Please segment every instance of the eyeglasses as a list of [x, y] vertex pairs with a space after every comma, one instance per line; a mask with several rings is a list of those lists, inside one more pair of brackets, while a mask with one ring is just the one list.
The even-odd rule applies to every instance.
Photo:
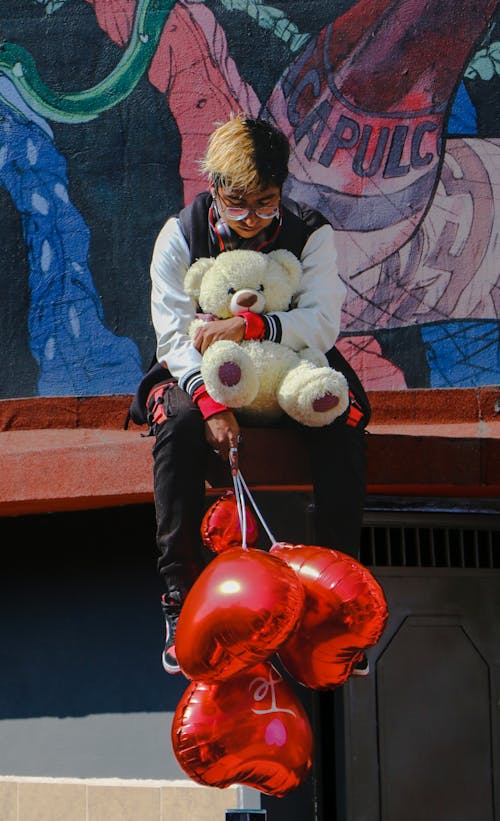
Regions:
[[228, 206], [223, 200], [219, 192], [217, 192], [217, 196], [222, 207], [220, 210], [226, 218], [235, 221], [240, 221], [246, 219], [250, 213], [254, 214], [257, 218], [265, 220], [270, 220], [278, 217], [280, 213], [280, 205], [270, 206], [264, 206], [256, 209]]

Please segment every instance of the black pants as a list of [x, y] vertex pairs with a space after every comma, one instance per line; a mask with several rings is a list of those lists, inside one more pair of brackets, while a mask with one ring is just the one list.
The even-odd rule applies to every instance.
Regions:
[[[154, 468], [154, 493], [157, 525], [158, 569], [168, 591], [179, 589], [185, 594], [206, 564], [206, 551], [201, 545], [200, 526], [205, 508], [205, 477], [209, 451], [205, 436], [205, 424], [200, 412], [189, 396], [174, 383], [164, 386], [161, 419], [150, 426], [156, 440], [153, 448]], [[294, 426], [303, 438], [310, 455], [314, 490], [316, 541], [318, 545], [334, 548], [358, 558], [365, 493], [365, 431], [345, 424], [341, 419], [328, 426], [315, 428], [300, 425], [285, 417], [281, 424]]]

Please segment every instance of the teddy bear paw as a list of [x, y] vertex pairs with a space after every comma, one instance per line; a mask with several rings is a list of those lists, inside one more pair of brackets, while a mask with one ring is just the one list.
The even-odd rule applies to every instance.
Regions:
[[258, 379], [254, 364], [246, 352], [236, 343], [224, 340], [215, 343], [208, 348], [203, 357], [201, 371], [207, 390], [214, 400], [229, 407], [238, 408], [251, 403], [258, 391]]
[[316, 368], [310, 364], [304, 363], [287, 375], [278, 392], [279, 401], [282, 408], [288, 415], [307, 426], [318, 427], [329, 424], [344, 413], [349, 403], [347, 381], [342, 374], [328, 367]]
[[320, 397], [315, 398], [312, 403], [312, 407], [315, 412], [324, 413], [335, 409], [339, 404], [340, 400], [339, 396], [328, 391]]
[[242, 371], [237, 362], [231, 361], [224, 361], [219, 367], [217, 373], [218, 379], [221, 385], [225, 387], [233, 387], [240, 384], [242, 377]]

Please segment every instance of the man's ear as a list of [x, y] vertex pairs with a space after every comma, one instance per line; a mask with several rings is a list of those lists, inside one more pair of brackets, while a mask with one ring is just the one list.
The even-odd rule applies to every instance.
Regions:
[[213, 182], [210, 179], [209, 186], [209, 191], [213, 198], [215, 198], [216, 192], [216, 188]]

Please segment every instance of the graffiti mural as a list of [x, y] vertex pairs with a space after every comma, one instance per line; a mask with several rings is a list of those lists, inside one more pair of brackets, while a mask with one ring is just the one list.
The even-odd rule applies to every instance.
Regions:
[[163, 221], [206, 186], [196, 165], [214, 125], [239, 109], [271, 119], [288, 134], [293, 149], [287, 192], [319, 208], [333, 224], [337, 240], [339, 270], [347, 288], [340, 346], [370, 389], [469, 387], [500, 383], [499, 287], [500, 133], [500, 2], [494, 0], [341, 0], [337, 2], [228, 0], [20, 0], [0, 5], [0, 215], [4, 245], [0, 268], [2, 301], [0, 398], [132, 393], [155, 347], [149, 312], [149, 264], [154, 240]]

